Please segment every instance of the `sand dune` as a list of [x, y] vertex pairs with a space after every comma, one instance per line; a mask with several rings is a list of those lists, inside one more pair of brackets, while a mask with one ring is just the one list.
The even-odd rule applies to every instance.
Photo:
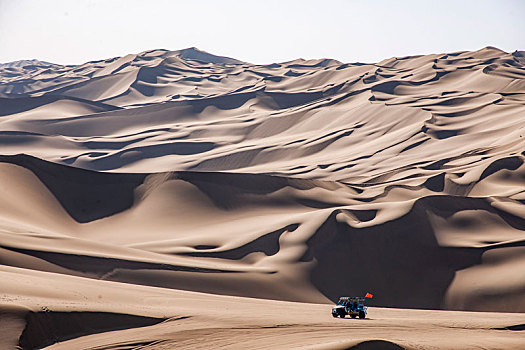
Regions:
[[[155, 50], [75, 66], [21, 65], [0, 66], [0, 273], [7, 282], [0, 287], [2, 320], [11, 331], [2, 344], [56, 348], [193, 348], [198, 337], [215, 346], [231, 347], [257, 338], [262, 348], [425, 348], [431, 346], [462, 349], [470, 342], [492, 348], [520, 348], [524, 343], [520, 331], [525, 310], [525, 138], [525, 60], [523, 52], [508, 53], [489, 47], [477, 51], [394, 58], [373, 64], [345, 63], [329, 59], [301, 60], [259, 66], [191, 48], [177, 51]], [[361, 295], [373, 291], [375, 307], [435, 309], [517, 313], [486, 315], [487, 319], [473, 324], [476, 313], [375, 309], [377, 320], [369, 330], [333, 324], [327, 304], [343, 295]], [[312, 319], [292, 322], [290, 315], [280, 315], [280, 307]], [[398, 337], [394, 327], [405, 314], [409, 326]], [[329, 336], [331, 327], [351, 334], [340, 341]], [[211, 311], [188, 303], [221, 304]], [[429, 339], [433, 316], [441, 329]], [[201, 320], [206, 312], [223, 315], [214, 320]], [[461, 331], [451, 331], [449, 322], [462, 324]], [[143, 298], [159, 301], [157, 305], [143, 305]], [[382, 326], [389, 330], [384, 337], [377, 335]], [[109, 346], [116, 333], [122, 342]], [[482, 333], [491, 334], [482, 345]], [[453, 343], [449, 336], [465, 337]], [[317, 328], [317, 337], [306, 335]], [[419, 328], [423, 335], [409, 335]]]

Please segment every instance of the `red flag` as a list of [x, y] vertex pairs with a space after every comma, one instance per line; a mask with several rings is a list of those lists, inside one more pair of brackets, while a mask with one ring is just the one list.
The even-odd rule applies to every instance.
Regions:
[[373, 298], [373, 294], [371, 294], [367, 292], [365, 296], [365, 298]]

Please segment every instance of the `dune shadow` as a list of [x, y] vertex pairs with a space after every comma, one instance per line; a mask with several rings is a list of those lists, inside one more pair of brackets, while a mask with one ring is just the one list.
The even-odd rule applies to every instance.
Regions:
[[225, 250], [215, 250], [216, 246], [213, 251], [202, 251], [181, 253], [179, 254], [196, 257], [213, 258], [217, 258], [233, 260], [238, 260], [243, 258], [247, 255], [254, 252], [261, 252], [268, 256], [273, 256], [280, 250], [279, 239], [284, 232], [293, 232], [298, 228], [299, 224], [292, 224], [261, 236], [243, 245], [236, 248]]
[[503, 330], [520, 331], [525, 331], [525, 324], [516, 324], [518, 325], [514, 325], [498, 328], [494, 328], [497, 330]]
[[158, 318], [126, 314], [103, 312], [63, 312], [45, 311], [43, 312], [29, 312], [26, 316], [26, 325], [19, 339], [19, 347], [24, 350], [37, 349], [51, 345], [57, 342], [64, 341], [87, 335], [125, 329], [149, 326], [157, 324], [166, 320], [165, 318]]
[[92, 221], [118, 213], [131, 207], [134, 200], [134, 189], [141, 184], [147, 174], [116, 174], [95, 172], [49, 162], [27, 155], [0, 156], [0, 163], [11, 163], [26, 168], [35, 174], [57, 199], [70, 216], [78, 222], [83, 223]]
[[405, 348], [395, 343], [389, 341], [383, 340], [367, 340], [353, 346], [351, 346], [345, 349], [346, 350], [404, 350]]
[[453, 205], [455, 198], [428, 197], [418, 201], [409, 213], [397, 219], [371, 227], [355, 228], [336, 220], [337, 210], [321, 225], [313, 236], [307, 242], [308, 250], [301, 260], [308, 261], [315, 259], [316, 263], [311, 272], [312, 282], [322, 293], [334, 302], [341, 296], [354, 296], [363, 295], [369, 291], [375, 295], [371, 305], [378, 306], [409, 308], [440, 309], [446, 292], [457, 270], [481, 263], [481, 256], [485, 250], [481, 248], [453, 248], [439, 246], [426, 212], [430, 210], [444, 216], [460, 209], [473, 208], [488, 206], [482, 200], [464, 199], [463, 203]]

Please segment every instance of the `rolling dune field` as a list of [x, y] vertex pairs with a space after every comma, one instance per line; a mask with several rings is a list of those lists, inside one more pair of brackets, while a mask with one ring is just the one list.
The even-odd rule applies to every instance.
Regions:
[[[390, 58], [377, 63], [343, 63], [329, 58], [257, 65], [191, 48], [177, 51], [155, 50], [70, 67], [34, 60], [0, 65], [0, 325], [4, 330], [0, 349], [182, 349], [189, 348], [290, 349], [523, 349], [525, 343], [525, 52], [507, 53], [491, 46], [477, 51]], [[343, 295], [361, 295], [374, 293], [367, 320], [332, 319], [329, 305]]]

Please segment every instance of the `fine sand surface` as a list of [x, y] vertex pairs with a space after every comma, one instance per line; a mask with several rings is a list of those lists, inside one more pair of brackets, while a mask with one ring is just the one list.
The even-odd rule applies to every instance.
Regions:
[[[381, 349], [391, 350], [408, 349], [522, 349], [524, 342], [524, 315], [516, 313], [496, 313], [370, 308], [367, 320], [331, 318], [330, 305], [279, 301], [215, 295], [102, 281], [4, 266], [0, 268], [0, 276], [6, 284], [4, 295], [1, 301], [3, 307], [2, 326], [15, 334], [21, 334], [20, 343], [24, 348], [45, 347], [49, 349], [215, 349]], [[3, 338], [0, 346], [7, 347], [18, 339]], [[39, 285], [38, 289], [29, 288], [30, 285]]]
[[[486, 48], [477, 51], [394, 58], [373, 64], [343, 63], [331, 59], [301, 60], [258, 66], [191, 48], [177, 51], [156, 50], [73, 66], [27, 61], [0, 65], [0, 328], [0, 348], [99, 349], [179, 349], [190, 348], [405, 349], [525, 348], [525, 53]], [[341, 295], [361, 295], [374, 293], [369, 320], [332, 319], [329, 305]]]

